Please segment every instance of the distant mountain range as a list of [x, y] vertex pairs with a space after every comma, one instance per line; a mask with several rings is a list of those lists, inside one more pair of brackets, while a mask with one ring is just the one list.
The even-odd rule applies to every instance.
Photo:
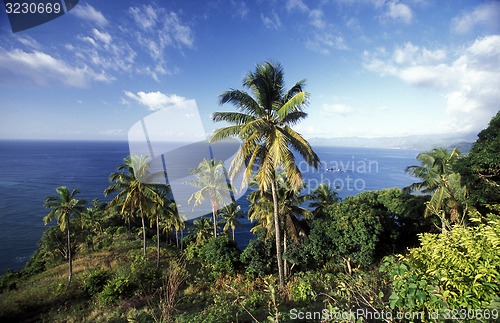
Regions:
[[464, 153], [469, 151], [473, 144], [477, 139], [477, 133], [455, 133], [451, 134], [440, 134], [418, 135], [414, 135], [398, 137], [382, 137], [374, 138], [352, 137], [319, 138], [315, 137], [308, 140], [311, 145], [322, 146], [357, 147], [378, 148], [404, 149], [427, 150], [437, 147], [453, 148], [458, 146], [459, 150]]

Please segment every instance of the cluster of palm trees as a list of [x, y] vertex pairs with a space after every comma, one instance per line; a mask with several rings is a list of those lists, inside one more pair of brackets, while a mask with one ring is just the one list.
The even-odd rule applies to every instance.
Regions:
[[405, 188], [406, 192], [419, 191], [422, 193], [431, 195], [430, 199], [426, 204], [426, 208], [424, 216], [435, 215], [439, 217], [442, 231], [450, 229], [453, 223], [459, 224], [463, 224], [466, 218], [468, 208], [467, 201], [467, 190], [466, 186], [462, 184], [461, 175], [455, 171], [456, 164], [461, 155], [457, 148], [450, 151], [443, 148], [435, 148], [430, 151], [421, 153], [416, 157], [422, 164], [407, 167], [406, 172], [422, 180], [413, 184]]
[[[252, 185], [257, 188], [247, 196], [251, 204], [248, 214], [250, 220], [258, 222], [254, 230], [263, 229], [267, 237], [274, 235], [280, 289], [284, 287], [287, 268], [282, 256], [288, 238], [297, 241], [304, 232], [300, 219], [325, 216], [324, 208], [340, 200], [329, 185], [322, 184], [309, 195], [301, 195], [304, 185], [301, 173], [296, 163], [295, 154], [299, 154], [311, 167], [318, 168], [320, 164], [319, 158], [307, 141], [291, 127], [308, 116], [304, 109], [308, 105], [309, 94], [303, 90], [305, 80], [298, 82], [289, 89], [285, 89], [283, 67], [277, 63], [267, 62], [256, 66], [255, 70], [247, 73], [242, 86], [249, 91], [232, 89], [219, 96], [220, 105], [230, 103], [238, 110], [234, 112], [215, 112], [212, 117], [214, 122], [225, 122], [230, 125], [217, 129], [209, 141], [216, 142], [232, 137], [240, 140], [241, 145], [230, 165], [228, 173], [221, 161], [204, 159], [192, 173], [197, 179], [187, 182], [200, 189], [191, 196], [189, 202], [196, 207], [206, 200], [210, 202], [213, 219], [201, 218], [194, 221], [195, 240], [199, 242], [217, 236], [217, 218], [223, 216], [225, 224], [223, 231], [228, 232], [231, 228], [233, 241], [238, 220], [243, 214], [241, 207], [237, 205], [231, 192], [236, 189], [228, 185], [226, 174], [233, 178], [242, 171], [244, 175], [242, 185]], [[105, 196], [116, 193], [108, 207], [115, 207], [128, 223], [137, 218], [141, 219], [144, 256], [146, 252], [146, 220], [156, 226], [157, 244], [157, 266], [160, 258], [160, 230], [182, 232], [185, 226], [168, 186], [143, 180], [149, 176], [149, 161], [146, 157], [130, 156], [110, 177], [111, 184], [104, 192]], [[442, 149], [435, 149], [430, 152], [420, 154], [417, 158], [423, 165], [407, 167], [407, 172], [423, 180], [408, 187], [408, 191], [419, 191], [432, 194], [427, 206], [426, 215], [435, 214], [439, 216], [445, 229], [452, 222], [461, 222], [466, 209], [464, 205], [467, 190], [460, 183], [460, 175], [453, 171], [453, 166], [460, 153], [455, 149], [451, 153]], [[56, 215], [61, 229], [68, 232], [68, 250], [70, 246], [70, 218], [83, 211], [84, 202], [74, 198], [78, 191], [60, 187], [57, 196], [47, 198], [45, 204], [52, 211], [43, 219], [47, 224]], [[309, 206], [313, 211], [303, 207], [307, 199], [314, 201]], [[69, 258], [69, 282], [71, 282], [71, 252]]]

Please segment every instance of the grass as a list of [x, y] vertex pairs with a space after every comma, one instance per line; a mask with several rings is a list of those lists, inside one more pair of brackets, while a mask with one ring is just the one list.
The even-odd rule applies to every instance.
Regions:
[[115, 237], [116, 242], [104, 250], [83, 252], [76, 256], [73, 262], [73, 277], [71, 285], [67, 288], [68, 270], [68, 263], [62, 263], [49, 268], [42, 272], [29, 277], [24, 277], [18, 281], [15, 290], [4, 290], [0, 295], [0, 321], [12, 321], [27, 322], [43, 320], [54, 322], [67, 322], [68, 317], [73, 318], [87, 318], [89, 308], [94, 306], [82, 290], [82, 284], [88, 270], [94, 268], [102, 268], [113, 273], [130, 264], [130, 259], [129, 255], [134, 253], [141, 246], [141, 242], [136, 239], [131, 239], [126, 233]]

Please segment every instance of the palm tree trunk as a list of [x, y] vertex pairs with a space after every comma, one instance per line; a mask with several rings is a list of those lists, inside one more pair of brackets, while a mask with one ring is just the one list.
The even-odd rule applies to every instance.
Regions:
[[183, 249], [183, 243], [184, 233], [184, 229], [182, 229], [181, 232], [180, 248], [181, 252]]
[[232, 240], [235, 241], [235, 229], [233, 226], [232, 231]]
[[156, 218], [157, 234], [157, 259], [156, 264], [157, 268], [159, 267], [160, 253], [160, 238], [159, 223], [159, 219], [157, 214]]
[[281, 291], [284, 287], [284, 277], [282, 257], [281, 240], [280, 228], [279, 224], [278, 203], [278, 199], [275, 184], [275, 179], [273, 179], [271, 183], [272, 195], [273, 199], [274, 217], [275, 232], [276, 246], [276, 251], [278, 267], [279, 281], [279, 285]]
[[[283, 247], [283, 253], [286, 253], [287, 247], [287, 238], [286, 229], [284, 230]], [[285, 279], [288, 275], [287, 262], [286, 257], [283, 261], [284, 273], [284, 274]]]
[[144, 216], [141, 211], [142, 228], [143, 232], [143, 255], [146, 256], [146, 238], [145, 225]]
[[212, 208], [213, 220], [214, 233], [214, 237], [217, 237], [217, 233], [216, 220], [216, 209], [214, 208]]
[[68, 220], [67, 229], [67, 234], [68, 252], [69, 270], [68, 283], [68, 287], [71, 283], [72, 279], [72, 257], [71, 248], [70, 235], [70, 231], [69, 222]]

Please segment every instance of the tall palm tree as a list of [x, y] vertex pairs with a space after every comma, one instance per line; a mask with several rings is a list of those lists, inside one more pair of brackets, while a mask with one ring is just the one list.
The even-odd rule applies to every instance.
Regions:
[[85, 201], [76, 199], [75, 195], [79, 193], [78, 189], [74, 189], [70, 192], [66, 186], [61, 186], [56, 189], [58, 196], [53, 196], [47, 197], [44, 204], [46, 208], [50, 208], [52, 209], [43, 219], [45, 225], [52, 221], [55, 216], [62, 232], [66, 231], [67, 235], [68, 255], [69, 272], [68, 281], [68, 287], [71, 283], [72, 277], [72, 259], [70, 233], [70, 218], [76, 216], [85, 210]]
[[222, 209], [220, 215], [224, 218], [225, 224], [223, 230], [225, 232], [227, 232], [231, 227], [232, 233], [232, 239], [234, 242], [235, 238], [235, 232], [236, 226], [241, 226], [241, 224], [238, 220], [239, 218], [243, 218], [243, 211], [242, 211], [240, 206], [233, 202]]
[[159, 268], [160, 254], [160, 219], [165, 219], [168, 224], [173, 223], [171, 218], [177, 216], [176, 211], [176, 204], [169, 197], [170, 192], [167, 185], [164, 189], [157, 191], [160, 198], [164, 201], [163, 205], [159, 204], [155, 204], [151, 210], [150, 227], [152, 227], [154, 221], [156, 225], [157, 249], [157, 255], [156, 264]]
[[197, 180], [186, 181], [187, 183], [201, 189], [194, 193], [193, 193], [187, 203], [194, 203], [194, 206], [201, 205], [206, 199], [210, 200], [213, 218], [213, 236], [217, 237], [217, 227], [216, 223], [218, 210], [226, 206], [231, 197], [230, 192], [230, 187], [227, 181], [224, 171], [224, 165], [222, 161], [210, 160], [204, 159], [197, 168], [192, 170], [191, 173], [197, 177]]
[[305, 139], [291, 128], [308, 115], [302, 110], [308, 102], [309, 94], [302, 90], [306, 80], [300, 81], [287, 91], [284, 84], [284, 72], [282, 66], [276, 63], [267, 62], [256, 66], [255, 71], [248, 72], [242, 86], [249, 89], [251, 93], [239, 90], [230, 90], [223, 93], [219, 99], [220, 104], [230, 103], [235, 106], [238, 112], [217, 112], [213, 114], [213, 122], [225, 121], [232, 125], [215, 130], [210, 141], [214, 142], [235, 136], [241, 140], [242, 144], [230, 166], [230, 173], [233, 179], [240, 170], [244, 168], [244, 176], [243, 185], [248, 183], [255, 166], [259, 166], [255, 178], [262, 194], [271, 189], [273, 203], [278, 270], [280, 288], [284, 288], [284, 278], [282, 258], [281, 237], [279, 227], [278, 200], [276, 188], [276, 171], [281, 168], [285, 173], [292, 189], [298, 191], [303, 185], [301, 173], [295, 161], [294, 151], [301, 155], [309, 165], [318, 168], [319, 164], [319, 158]]
[[158, 188], [163, 185], [147, 183], [147, 177], [152, 175], [148, 173], [149, 169], [149, 158], [142, 156], [136, 156], [132, 155], [124, 159], [124, 164], [118, 167], [119, 172], [115, 172], [110, 175], [110, 181], [114, 183], [104, 190], [104, 195], [106, 196], [114, 192], [119, 192], [110, 203], [110, 206], [121, 205], [121, 215], [129, 213], [133, 217], [138, 215], [141, 216], [143, 237], [143, 254], [146, 255], [146, 239], [145, 216], [157, 205], [164, 206], [164, 200], [158, 192]]
[[442, 223], [442, 231], [450, 226], [447, 216], [448, 212], [451, 222], [460, 222], [462, 219], [460, 212], [464, 208], [467, 192], [466, 187], [461, 184], [460, 174], [454, 172], [454, 166], [461, 154], [456, 147], [451, 152], [446, 149], [440, 148], [435, 148], [430, 151], [421, 153], [416, 157], [422, 164], [407, 167], [406, 172], [422, 180], [412, 184], [404, 189], [407, 192], [416, 191], [420, 190], [422, 193], [431, 194], [430, 201], [426, 203], [425, 217], [433, 214], [438, 216]]
[[330, 184], [320, 183], [317, 188], [312, 191], [309, 197], [312, 201], [309, 203], [309, 207], [313, 208], [313, 214], [317, 217], [323, 216], [323, 212], [325, 207], [332, 204], [339, 202], [340, 200], [336, 191], [332, 189]]

